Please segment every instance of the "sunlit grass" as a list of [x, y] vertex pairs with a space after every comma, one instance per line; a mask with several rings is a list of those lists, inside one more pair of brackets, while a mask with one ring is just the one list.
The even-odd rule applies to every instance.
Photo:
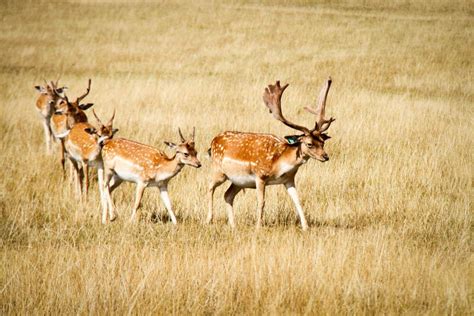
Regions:
[[[0, 29], [0, 107], [1, 161], [0, 176], [1, 246], [0, 300], [3, 314], [198, 313], [267, 313], [356, 314], [371, 313], [468, 314], [472, 309], [472, 187], [474, 96], [472, 75], [473, 11], [468, 1], [439, 1], [427, 3], [420, 1], [374, 1], [298, 2], [154, 3], [145, 1], [131, 4], [110, 1], [32, 2], [2, 1]], [[156, 188], [146, 189], [138, 224], [129, 224], [135, 186], [125, 183], [114, 193], [119, 219], [110, 225], [101, 226], [97, 184], [93, 181], [88, 201], [79, 204], [68, 181], [62, 179], [58, 155], [45, 155], [42, 128], [34, 107], [36, 95], [33, 86], [60, 76], [72, 96], [81, 95], [92, 77], [92, 88], [87, 100], [101, 117], [108, 117], [115, 108], [119, 135], [167, 150], [162, 141], [178, 141], [178, 127], [189, 133], [195, 125], [202, 169], [185, 168], [170, 184], [170, 195], [180, 224], [175, 228], [168, 221]], [[284, 113], [294, 121], [311, 127], [313, 120], [302, 108], [316, 101], [317, 92], [328, 75], [334, 77], [326, 111], [337, 119], [328, 130], [332, 138], [325, 147], [332, 160], [325, 164], [312, 161], [300, 169], [296, 183], [311, 230], [301, 232], [292, 203], [282, 187], [268, 187], [264, 229], [255, 231], [256, 198], [254, 189], [238, 195], [235, 202], [236, 232], [227, 227], [222, 196], [227, 184], [215, 191], [217, 224], [203, 225], [207, 209], [206, 191], [210, 168], [206, 152], [214, 135], [225, 130], [269, 132], [283, 136], [293, 132], [270, 116], [261, 99], [264, 87], [277, 79], [290, 83], [283, 101]]]

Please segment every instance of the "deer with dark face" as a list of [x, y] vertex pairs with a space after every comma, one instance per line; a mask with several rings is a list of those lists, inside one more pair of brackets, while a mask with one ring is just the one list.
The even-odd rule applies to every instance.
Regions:
[[54, 93], [60, 100], [53, 115], [51, 117], [51, 131], [55, 138], [60, 140], [61, 148], [60, 153], [61, 157], [60, 158], [63, 171], [64, 173], [65, 161], [65, 154], [64, 139], [76, 123], [88, 123], [88, 118], [84, 111], [93, 106], [93, 103], [81, 104], [81, 101], [89, 94], [91, 85], [91, 79], [89, 79], [87, 89], [85, 93], [74, 100], [76, 101], [70, 101], [66, 94], [60, 95], [52, 81], [51, 83]]
[[295, 205], [303, 230], [307, 230], [308, 227], [295, 186], [295, 176], [300, 166], [305, 163], [311, 158], [324, 162], [330, 159], [324, 148], [325, 141], [330, 138], [325, 132], [335, 119], [325, 119], [325, 109], [328, 92], [331, 85], [331, 79], [329, 78], [321, 91], [316, 109], [304, 108], [317, 117], [314, 127], [310, 129], [291, 122], [284, 117], [281, 108], [281, 97], [288, 84], [281, 86], [279, 81], [265, 89], [263, 96], [263, 101], [273, 115], [274, 118], [291, 128], [301, 132], [300, 134], [288, 136], [283, 139], [271, 134], [264, 134], [227, 131], [220, 134], [212, 140], [210, 151], [212, 163], [212, 178], [209, 185], [209, 206], [207, 222], [211, 224], [213, 217], [213, 196], [215, 188], [228, 180], [232, 183], [224, 195], [227, 208], [227, 213], [229, 225], [234, 228], [233, 202], [236, 195], [244, 188], [257, 188], [257, 227], [261, 227], [265, 198], [265, 186], [270, 185], [283, 184]]
[[61, 100], [61, 96], [68, 87], [58, 87], [59, 78], [54, 84], [52, 81], [49, 85], [45, 80], [45, 86], [35, 86], [35, 88], [40, 94], [37, 99], [36, 104], [36, 108], [42, 120], [46, 147], [46, 151], [49, 155], [51, 152], [51, 145], [53, 137], [50, 124], [50, 120], [55, 111], [57, 106]]
[[102, 154], [104, 165], [104, 189], [106, 200], [102, 201], [103, 212], [102, 215], [102, 223], [106, 224], [107, 218], [107, 209], [109, 212], [109, 220], [113, 221], [116, 217], [111, 194], [123, 181], [127, 181], [136, 183], [136, 193], [135, 202], [133, 206], [131, 220], [135, 220], [145, 188], [151, 186], [158, 186], [161, 198], [168, 212], [173, 224], [176, 225], [177, 223], [168, 194], [168, 183], [173, 178], [187, 165], [197, 168], [201, 167], [201, 163], [197, 157], [197, 153], [194, 140], [195, 134], [194, 130], [191, 138], [186, 140], [179, 129], [179, 134], [181, 139], [181, 143], [177, 144], [170, 142], [165, 142], [165, 144], [176, 152], [174, 156], [170, 157], [156, 148], [136, 142], [125, 139], [115, 139], [107, 141], [102, 150]]

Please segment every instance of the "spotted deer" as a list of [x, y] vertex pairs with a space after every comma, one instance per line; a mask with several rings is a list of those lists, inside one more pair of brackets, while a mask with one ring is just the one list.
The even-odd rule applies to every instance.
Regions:
[[195, 130], [193, 129], [192, 137], [186, 141], [179, 128], [179, 134], [181, 139], [181, 143], [177, 144], [170, 142], [165, 142], [166, 145], [176, 151], [174, 157], [169, 157], [164, 153], [156, 148], [126, 139], [115, 139], [106, 141], [102, 151], [102, 156], [104, 164], [104, 189], [106, 200], [102, 202], [103, 209], [102, 218], [102, 223], [106, 224], [107, 218], [107, 208], [109, 212], [109, 220], [112, 221], [116, 218], [115, 211], [115, 207], [112, 200], [111, 194], [123, 181], [127, 181], [136, 183], [136, 194], [131, 217], [131, 221], [135, 220], [145, 188], [149, 186], [158, 186], [161, 198], [168, 212], [172, 222], [175, 226], [177, 223], [168, 194], [168, 184], [170, 180], [178, 174], [185, 165], [187, 165], [197, 168], [201, 167], [201, 163], [198, 158], [194, 140], [195, 136]]
[[61, 147], [60, 154], [60, 159], [63, 172], [65, 168], [65, 151], [64, 140], [74, 125], [78, 123], [85, 123], [89, 121], [84, 111], [93, 106], [93, 103], [81, 104], [81, 101], [89, 94], [91, 85], [91, 79], [89, 79], [87, 89], [85, 93], [78, 97], [77, 97], [75, 101], [70, 101], [66, 95], [60, 95], [52, 81], [51, 84], [55, 94], [60, 100], [60, 102], [51, 118], [51, 129], [52, 133], [56, 139], [59, 139]]
[[69, 131], [67, 135], [64, 139], [64, 146], [68, 157], [73, 167], [77, 193], [80, 197], [83, 191], [87, 197], [89, 184], [88, 171], [89, 166], [97, 167], [98, 172], [98, 183], [101, 199], [103, 199], [103, 186], [104, 172], [101, 151], [105, 141], [112, 138], [118, 129], [113, 128], [113, 122], [115, 115], [115, 110], [107, 124], [103, 124], [93, 109], [97, 124], [97, 128], [87, 122], [80, 122], [75, 124]]
[[35, 86], [35, 89], [40, 93], [37, 99], [36, 104], [36, 109], [41, 117], [44, 131], [44, 135], [46, 148], [46, 151], [49, 155], [51, 152], [51, 144], [53, 140], [52, 130], [51, 129], [50, 120], [56, 109], [56, 107], [61, 100], [61, 96], [68, 87], [57, 87], [59, 79], [53, 84], [52, 80], [50, 84], [48, 84], [45, 79], [45, 86]]
[[233, 211], [233, 204], [235, 196], [244, 188], [257, 188], [257, 228], [261, 226], [265, 200], [265, 186], [270, 185], [283, 184], [295, 205], [303, 230], [307, 230], [308, 226], [297, 192], [295, 184], [295, 176], [300, 166], [305, 163], [311, 158], [324, 162], [330, 160], [324, 149], [325, 141], [330, 138], [325, 132], [335, 119], [325, 119], [325, 109], [328, 92], [331, 85], [331, 78], [329, 78], [320, 93], [317, 108], [313, 109], [306, 107], [304, 109], [317, 116], [314, 128], [310, 129], [288, 121], [283, 115], [281, 108], [281, 97], [288, 84], [281, 87], [279, 81], [265, 89], [263, 96], [263, 101], [273, 115], [273, 117], [287, 126], [303, 133], [296, 135], [286, 136], [285, 140], [271, 134], [264, 134], [228, 131], [220, 134], [212, 140], [210, 151], [212, 163], [212, 178], [208, 188], [209, 207], [207, 219], [207, 223], [211, 223], [213, 218], [213, 195], [216, 188], [228, 179], [231, 183], [224, 196], [227, 210], [228, 222], [231, 227], [235, 227]]

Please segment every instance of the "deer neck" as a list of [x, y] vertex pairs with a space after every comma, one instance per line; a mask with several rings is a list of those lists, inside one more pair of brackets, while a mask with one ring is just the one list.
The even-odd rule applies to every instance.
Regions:
[[302, 153], [301, 148], [301, 144], [297, 146], [294, 146], [286, 145], [286, 147], [279, 159], [278, 162], [279, 160], [280, 165], [292, 166], [295, 168], [299, 168], [302, 164], [306, 163], [309, 158]]
[[167, 160], [166, 167], [166, 171], [172, 175], [173, 176], [180, 172], [181, 170], [184, 166], [184, 164], [180, 162], [176, 154], [173, 157], [165, 159]]

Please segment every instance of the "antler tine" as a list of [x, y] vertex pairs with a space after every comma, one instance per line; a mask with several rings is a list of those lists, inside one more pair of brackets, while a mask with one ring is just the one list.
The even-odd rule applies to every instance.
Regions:
[[61, 75], [59, 75], [55, 83], [55, 84], [57, 88]]
[[102, 126], [104, 125], [99, 118], [96, 113], [94, 109], [92, 111], [94, 116], [96, 119], [99, 125]]
[[107, 124], [107, 126], [112, 126], [116, 111], [115, 108], [112, 115], [112, 116], [109, 120]]
[[183, 142], [184, 143], [186, 141], [179, 127], [178, 130], [182, 143]]
[[69, 102], [69, 101], [66, 94], [64, 92], [64, 97], [62, 96], [57, 92], [55, 84], [51, 81], [53, 93], [59, 98], [66, 101], [68, 104]]
[[280, 81], [276, 81], [276, 85], [269, 85], [265, 89], [263, 96], [263, 100], [266, 106], [268, 107], [274, 118], [280, 121], [286, 125], [294, 129], [301, 131], [305, 133], [309, 133], [309, 131], [306, 127], [298, 125], [287, 120], [283, 115], [281, 109], [281, 97], [284, 91], [288, 86], [290, 84], [287, 84], [282, 87], [280, 85]]
[[81, 96], [77, 98], [76, 102], [78, 103], [88, 95], [90, 91], [91, 83], [91, 79], [89, 79], [88, 83], [88, 87], [85, 93], [86, 94], [84, 94]]
[[[325, 110], [327, 97], [332, 81], [331, 77], [329, 77], [325, 84], [322, 88], [319, 95], [318, 99], [318, 103], [316, 109], [314, 110], [308, 107], [305, 107], [306, 110], [316, 116], [315, 126], [313, 130], [318, 130], [320, 133], [328, 129], [330, 125], [335, 119], [331, 117], [329, 120], [325, 119]], [[325, 124], [324, 129], [322, 128]]]
[[320, 126], [319, 127], [319, 132], [322, 133], [326, 131], [335, 120], [336, 119], [332, 117], [328, 120], [325, 120], [323, 124]]

